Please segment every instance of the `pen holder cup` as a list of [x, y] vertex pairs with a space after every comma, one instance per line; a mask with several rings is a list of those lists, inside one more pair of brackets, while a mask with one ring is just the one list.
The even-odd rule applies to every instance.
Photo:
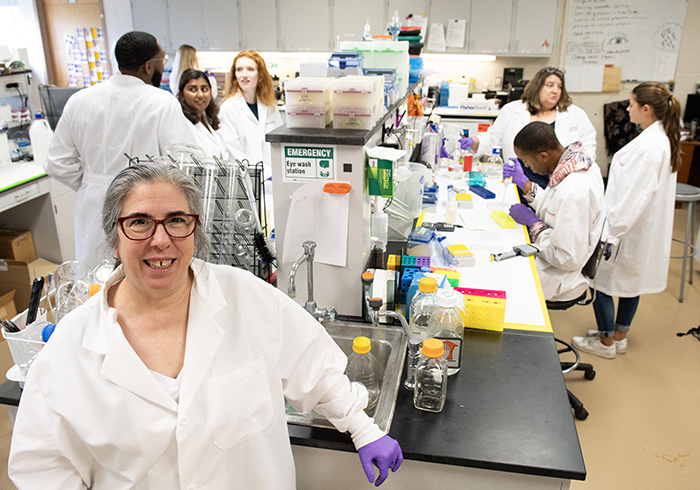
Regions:
[[13, 322], [20, 328], [20, 332], [11, 333], [2, 328], [2, 335], [7, 341], [10, 352], [14, 362], [19, 368], [22, 375], [26, 375], [32, 363], [45, 344], [42, 340], [42, 329], [49, 323], [46, 318], [46, 313], [40, 310], [38, 317], [34, 322], [25, 327], [27, 313], [27, 309], [25, 311], [13, 318]]

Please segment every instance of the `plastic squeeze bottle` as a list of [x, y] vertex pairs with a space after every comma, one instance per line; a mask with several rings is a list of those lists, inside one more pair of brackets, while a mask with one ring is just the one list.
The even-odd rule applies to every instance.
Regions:
[[29, 134], [33, 155], [33, 162], [43, 166], [46, 161], [49, 147], [53, 132], [47, 120], [43, 118], [42, 113], [38, 112], [35, 115], [35, 119], [32, 123], [29, 130]]
[[369, 338], [362, 336], [357, 336], [353, 342], [353, 351], [348, 360], [347, 375], [351, 382], [358, 382], [364, 385], [368, 393], [368, 404], [365, 410], [368, 413], [376, 407], [379, 397], [378, 364], [377, 360], [371, 352], [371, 342]]

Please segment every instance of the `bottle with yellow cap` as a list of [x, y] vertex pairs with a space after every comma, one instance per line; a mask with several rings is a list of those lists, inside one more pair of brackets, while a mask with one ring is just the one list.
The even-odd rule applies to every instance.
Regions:
[[436, 293], [437, 289], [437, 280], [432, 277], [422, 277], [419, 281], [419, 291], [414, 297], [411, 302], [409, 312], [409, 325], [416, 339], [424, 341], [427, 337], [428, 322], [438, 306]]
[[362, 336], [354, 338], [353, 345], [353, 351], [348, 359], [347, 375], [351, 382], [358, 382], [364, 385], [368, 393], [368, 404], [365, 411], [369, 413], [376, 407], [379, 396], [378, 361], [371, 352], [371, 342], [369, 338]]
[[444, 357], [444, 346], [441, 340], [434, 338], [428, 338], [423, 343], [421, 358], [415, 372], [414, 405], [417, 409], [434, 412], [441, 412], [444, 406], [447, 390], [447, 362]]

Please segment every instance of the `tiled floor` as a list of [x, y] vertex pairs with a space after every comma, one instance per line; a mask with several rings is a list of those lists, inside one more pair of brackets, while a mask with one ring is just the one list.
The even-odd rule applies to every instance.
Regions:
[[[684, 303], [677, 302], [680, 280], [680, 260], [671, 260], [667, 290], [661, 293], [643, 296], [629, 336], [628, 353], [610, 361], [582, 353], [583, 360], [594, 364], [597, 374], [593, 381], [585, 380], [580, 372], [567, 374], [567, 385], [583, 402], [590, 414], [587, 420], [576, 422], [588, 474], [585, 481], [571, 483], [572, 490], [651, 489], [695, 490], [700, 486], [700, 342], [691, 336], [677, 337], [676, 332], [684, 332], [700, 324], [700, 271], [694, 271], [694, 285], [686, 285]], [[569, 341], [573, 335], [581, 335], [589, 328], [596, 328], [591, 307], [578, 307], [550, 313], [556, 337]], [[6, 464], [11, 432], [7, 416], [0, 414], [0, 490], [15, 490], [7, 476]], [[676, 210], [674, 237], [682, 237], [687, 215], [685, 209]], [[680, 249], [674, 244], [674, 254]]]

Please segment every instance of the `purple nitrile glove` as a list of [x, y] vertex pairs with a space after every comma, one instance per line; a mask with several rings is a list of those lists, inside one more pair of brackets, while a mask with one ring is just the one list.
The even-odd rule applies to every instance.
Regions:
[[512, 218], [518, 223], [529, 227], [542, 220], [540, 220], [537, 216], [534, 211], [524, 204], [519, 203], [512, 205], [509, 209], [509, 213]]
[[510, 157], [508, 162], [504, 163], [503, 168], [503, 179], [512, 178], [512, 182], [522, 189], [529, 180], [525, 175], [523, 171], [522, 166], [517, 158]]
[[[385, 481], [388, 476], [388, 469], [391, 468], [393, 472], [397, 471], [403, 461], [403, 457], [401, 449], [397, 441], [387, 435], [385, 435], [379, 439], [358, 449], [358, 453], [364, 471], [370, 483], [374, 482], [374, 486], [379, 486]], [[373, 463], [379, 470], [379, 477], [375, 480], [375, 473]]]
[[474, 139], [471, 137], [464, 137], [459, 140], [461, 149], [464, 150], [472, 146]]

